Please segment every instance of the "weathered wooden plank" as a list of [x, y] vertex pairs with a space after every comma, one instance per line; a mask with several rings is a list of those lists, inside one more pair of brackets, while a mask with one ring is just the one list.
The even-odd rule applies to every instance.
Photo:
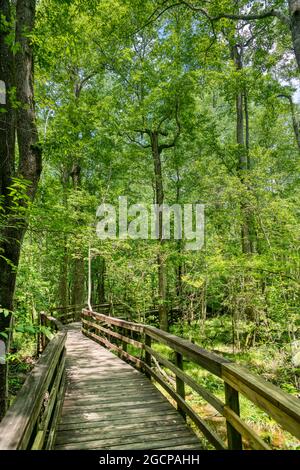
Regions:
[[79, 423], [66, 423], [68, 424], [61, 423], [58, 427], [58, 432], [62, 432], [72, 430], [76, 432], [79, 430], [84, 430], [94, 432], [93, 429], [98, 429], [104, 432], [108, 430], [117, 428], [126, 430], [141, 424], [147, 426], [153, 423], [161, 422], [166, 423], [170, 422], [177, 423], [182, 423], [182, 419], [175, 410], [171, 411], [167, 411], [165, 410], [156, 410], [154, 415], [140, 415], [138, 414], [132, 417], [126, 417], [126, 422], [122, 416], [113, 416], [97, 421], [88, 421]]
[[79, 412], [76, 414], [65, 415], [61, 417], [61, 425], [65, 426], [71, 423], [75, 423], [94, 422], [103, 420], [104, 421], [120, 419], [126, 420], [136, 417], [146, 417], [159, 411], [164, 411], [162, 412], [168, 413], [171, 407], [169, 403], [162, 402], [147, 408], [143, 408], [119, 409], [114, 409], [112, 415], [112, 410], [106, 410], [90, 412]]
[[137, 401], [136, 397], [137, 393], [133, 393], [129, 395], [123, 395], [112, 397], [108, 395], [105, 397], [93, 396], [88, 399], [75, 397], [76, 398], [66, 398], [64, 402], [64, 408], [85, 407], [85, 409], [89, 409], [91, 407], [105, 406], [110, 405], [114, 406], [115, 404], [119, 405], [120, 402], [125, 405], [135, 404], [134, 403], [138, 404], [142, 402], [147, 403], [157, 402], [157, 400], [161, 400], [160, 393], [154, 390], [152, 390], [145, 393], [139, 393], [139, 397]]
[[[144, 408], [142, 409], [149, 408], [148, 412], [152, 408], [152, 404], [153, 405], [161, 403], [161, 397], [149, 398], [146, 402], [143, 398], [133, 399], [132, 398], [125, 402], [115, 403], [109, 402], [104, 404], [105, 410], [113, 412], [117, 410], [121, 410], [121, 412], [124, 408], [127, 412], [130, 409], [135, 410], [139, 408]], [[63, 407], [62, 416], [63, 418], [67, 413], [68, 416], [82, 412], [83, 413], [94, 412], [103, 410], [103, 404], [99, 403], [100, 404], [85, 405], [81, 406], [80, 404], [78, 405], [75, 404], [67, 407]]]
[[[153, 446], [157, 442], [166, 441], [164, 442], [171, 440], [168, 438], [164, 438], [160, 435], [165, 433], [160, 433], [156, 432], [145, 434], [139, 434], [126, 436], [109, 437], [103, 436], [100, 438], [88, 441], [72, 443], [72, 442], [61, 445], [54, 446], [57, 450], [62, 449], [68, 450], [85, 449], [110, 449], [114, 446], [123, 446], [127, 444], [133, 446], [137, 443], [149, 444], [150, 441]], [[181, 440], [187, 438], [192, 443], [194, 438], [196, 440], [191, 432], [187, 427], [184, 429], [180, 429], [180, 431], [172, 431], [172, 439], [177, 438]], [[134, 449], [136, 447], [130, 447]]]
[[[90, 375], [85, 376], [80, 379], [78, 378], [77, 382], [71, 382], [69, 386], [71, 388], [81, 387], [81, 385], [96, 384], [100, 382], [104, 384], [113, 383], [117, 382], [120, 383], [124, 383], [124, 385], [129, 384], [132, 379], [132, 384], [139, 383], [149, 383], [149, 380], [147, 378], [140, 374], [134, 369], [132, 374], [128, 375], [126, 370], [124, 374], [120, 368], [120, 373], [118, 373], [118, 380], [116, 379], [116, 375], [112, 374], [111, 379], [106, 375], [101, 375], [101, 379], [98, 374], [97, 378], [90, 377]], [[69, 365], [67, 361], [67, 368]]]
[[[102, 389], [104, 391], [109, 389], [109, 383], [105, 379], [104, 383], [97, 379], [88, 381], [88, 380], [83, 381], [79, 381], [78, 384], [73, 383], [69, 384], [67, 394], [72, 393], [77, 391], [78, 393], [91, 390], [99, 389], [100, 394]], [[142, 389], [146, 388], [150, 386], [151, 388], [151, 384], [146, 383], [139, 380], [131, 379], [121, 379], [118, 382], [114, 381], [111, 382], [111, 389], [113, 388], [116, 392], [120, 389], [121, 390], [130, 390], [131, 388], [135, 389], [137, 387], [141, 387]]]
[[130, 378], [130, 370], [121, 368], [119, 370], [116, 364], [109, 366], [105, 363], [103, 365], [103, 369], [101, 369], [101, 366], [96, 366], [95, 368], [89, 367], [82, 367], [78, 366], [78, 367], [73, 364], [68, 366], [69, 376], [79, 376], [95, 378], [99, 377], [99, 371], [104, 377], [108, 378], [110, 374], [112, 375], [116, 372], [120, 371], [121, 375], [125, 378], [126, 374]]
[[[178, 424], [170, 422], [169, 425], [164, 423], [151, 423], [151, 425], [144, 423], [128, 428], [121, 428], [123, 427], [107, 430], [105, 432], [101, 429], [93, 430], [93, 432], [86, 432], [86, 429], [82, 430], [77, 430], [77, 432], [71, 431], [59, 432], [57, 435], [56, 445], [63, 445], [66, 443], [79, 443], [93, 441], [96, 439], [103, 440], [107, 440], [129, 436], [133, 442], [137, 436], [141, 437], [156, 434], [158, 435], [167, 433], [172, 435], [181, 433], [184, 437], [182, 421]], [[128, 431], [127, 435], [124, 431]]]
[[[136, 391], [136, 387], [129, 388], [120, 386], [116, 389], [111, 392], [108, 387], [102, 388], [104, 387], [99, 386], [99, 388], [85, 389], [83, 388], [77, 391], [73, 391], [69, 390], [65, 395], [65, 403], [67, 399], [81, 399], [83, 398], [87, 400], [94, 398], [97, 392], [99, 396], [108, 397], [114, 401], [124, 396], [128, 396]], [[141, 385], [141, 390], [145, 393], [153, 393], [153, 387]]]

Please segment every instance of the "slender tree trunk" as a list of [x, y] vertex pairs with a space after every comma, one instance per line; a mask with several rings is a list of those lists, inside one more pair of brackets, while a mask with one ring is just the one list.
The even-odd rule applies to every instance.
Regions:
[[98, 292], [97, 299], [99, 304], [105, 303], [105, 275], [106, 271], [105, 258], [101, 257], [99, 260], [98, 280], [97, 285], [97, 294]]
[[[181, 261], [176, 268], [176, 295], [178, 299], [180, 304], [180, 308], [181, 308], [182, 296], [182, 281], [183, 267]], [[178, 241], [177, 245], [177, 249], [179, 256], [181, 253], [181, 243], [178, 243], [181, 241]]]
[[[239, 176], [242, 182], [245, 183], [245, 177], [249, 168], [248, 165], [249, 156], [248, 158], [249, 140], [249, 122], [247, 101], [244, 90], [239, 90], [236, 95], [236, 136], [238, 147], [238, 166]], [[251, 238], [251, 216], [248, 201], [241, 201], [242, 222], [241, 231], [242, 249], [243, 253], [253, 253], [253, 248]], [[242, 70], [243, 66], [241, 52], [236, 44], [232, 49], [232, 57], [235, 63], [237, 71]], [[245, 134], [244, 130], [245, 120], [245, 110], [246, 112], [246, 142], [245, 139]]]
[[[15, 25], [15, 39], [19, 46], [18, 51], [14, 57], [6, 39], [12, 28], [10, 7], [12, 2], [0, 0], [0, 15], [8, 22], [7, 30], [2, 28], [0, 35], [0, 79], [4, 81], [6, 88], [6, 103], [0, 106], [0, 126], [0, 179], [2, 204], [4, 211], [4, 220], [1, 224], [0, 235], [0, 306], [13, 311], [13, 302], [16, 280], [16, 276], [22, 243], [27, 228], [26, 209], [28, 200], [32, 201], [35, 196], [41, 171], [41, 149], [39, 145], [35, 118], [33, 84], [33, 55], [30, 34], [33, 28], [35, 17], [35, 0], [18, 0], [16, 4]], [[22, 179], [26, 185], [26, 197], [18, 202], [19, 206], [17, 209], [11, 202], [8, 194], [13, 176]], [[4, 415], [7, 404], [7, 364], [0, 364], [0, 419]], [[19, 164], [17, 172], [15, 172], [15, 129], [17, 133], [19, 156]], [[9, 99], [13, 93], [13, 87], [16, 87], [16, 99], [20, 103], [15, 113]], [[11, 317], [4, 318], [0, 316], [0, 330], [3, 331], [11, 325]], [[9, 349], [9, 338], [4, 346], [7, 352]]]
[[[176, 244], [176, 247], [178, 255], [178, 263], [176, 267], [176, 294], [179, 304], [180, 312], [182, 312], [182, 283], [183, 267], [181, 258], [182, 252], [182, 240], [178, 240]], [[176, 182], [176, 203], [179, 204], [180, 202], [180, 177], [179, 170], [177, 167], [176, 172], [177, 179]]]
[[[85, 290], [85, 266], [84, 259], [81, 252], [79, 250], [74, 259], [73, 276], [72, 302], [72, 305], [81, 306], [85, 300], [84, 296]], [[80, 188], [81, 180], [81, 170], [80, 166], [77, 163], [73, 165], [73, 167], [71, 174], [74, 189], [77, 190]], [[80, 319], [80, 313], [78, 309], [77, 321]]]
[[[163, 237], [163, 214], [161, 210], [159, 213], [159, 220], [158, 235], [160, 247], [157, 257], [158, 273], [158, 285], [159, 303], [158, 308], [159, 314], [160, 328], [166, 332], [168, 329], [168, 310], [166, 302], [167, 298], [166, 279], [166, 267], [162, 247], [164, 242]], [[155, 196], [156, 204], [161, 207], [164, 202], [164, 198], [163, 183], [161, 163], [161, 154], [159, 146], [159, 132], [153, 131], [150, 135], [153, 160], [154, 164], [155, 184]]]
[[245, 123], [245, 144], [247, 152], [247, 169], [250, 170], [251, 168], [251, 164], [249, 151], [250, 147], [250, 137], [249, 120], [249, 116], [248, 97], [248, 93], [246, 88], [245, 86], [244, 93], [244, 103]]
[[[59, 304], [63, 307], [67, 307], [69, 303], [68, 281], [69, 261], [69, 256], [67, 242], [68, 244], [68, 239], [66, 233], [63, 237], [63, 255], [61, 261], [60, 271], [59, 288]], [[62, 175], [63, 197], [63, 204], [66, 211], [68, 208], [68, 201], [67, 190], [68, 180], [69, 174], [66, 168], [63, 168]]]
[[63, 247], [63, 256], [61, 262], [60, 272], [59, 291], [59, 302], [60, 306], [64, 308], [68, 306], [68, 301], [69, 297], [68, 292], [68, 268], [69, 260], [67, 244], [67, 238], [68, 237], [64, 236]]
[[300, 136], [299, 121], [296, 114], [295, 107], [292, 97], [292, 96], [285, 94], [281, 94], [277, 96], [281, 98], [285, 98], [289, 101], [291, 113], [293, 127], [295, 138], [298, 148], [299, 152], [300, 150]]

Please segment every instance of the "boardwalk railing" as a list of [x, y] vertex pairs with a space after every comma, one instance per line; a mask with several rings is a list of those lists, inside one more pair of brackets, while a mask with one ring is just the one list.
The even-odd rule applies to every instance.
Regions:
[[[263, 410], [288, 432], [300, 439], [300, 401], [272, 384], [253, 374], [243, 367], [213, 353], [207, 351], [188, 341], [150, 326], [130, 322], [86, 310], [82, 311], [82, 330], [85, 335], [119, 354], [119, 356], [144, 372], [164, 389], [176, 404], [178, 410], [184, 417], [188, 416], [216, 449], [228, 449], [241, 450], [246, 442], [252, 449], [267, 450], [271, 449], [268, 445], [240, 416], [239, 393]], [[227, 446], [219, 436], [195, 410], [191, 404], [185, 399], [186, 385], [192, 389], [226, 419], [227, 437]], [[215, 396], [184, 371], [184, 364], [186, 360], [222, 379], [224, 386], [224, 402]], [[168, 359], [158, 352], [157, 347], [160, 343], [171, 349], [174, 360]], [[171, 371], [176, 379], [171, 379], [166, 371]]]
[[65, 349], [66, 333], [58, 321], [43, 314], [41, 316], [44, 325], [47, 324], [48, 328], [53, 327], [56, 333], [52, 340], [47, 343], [46, 337], [42, 335], [41, 344], [45, 348], [33, 370], [31, 371], [17, 397], [0, 424], [0, 450], [24, 450], [28, 449], [32, 450], [51, 449], [55, 440], [56, 428], [60, 414], [64, 396], [65, 384]]
[[49, 309], [49, 312], [53, 315], [62, 323], [65, 325], [71, 323], [75, 321], [79, 321], [82, 309], [86, 307], [86, 303], [85, 305], [75, 305], [63, 307], [56, 307]]
[[[49, 309], [49, 312], [57, 318], [62, 324], [66, 325], [76, 321], [80, 321], [82, 309], [86, 308], [86, 304], [82, 305], [73, 305], [62, 307], [54, 307]], [[114, 303], [105, 303], [101, 304], [93, 305], [93, 309], [97, 309], [101, 313], [105, 314], [109, 316], [111, 315], [115, 316], [117, 315], [122, 317], [125, 311], [124, 305], [120, 303]]]

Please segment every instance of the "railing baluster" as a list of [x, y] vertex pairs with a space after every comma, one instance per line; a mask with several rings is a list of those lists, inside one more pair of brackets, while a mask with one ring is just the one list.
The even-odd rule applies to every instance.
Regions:
[[[127, 352], [128, 343], [125, 341], [122, 342], [122, 347], [124, 352]], [[125, 328], [121, 328], [121, 333], [123, 336], [127, 336], [127, 332]]]
[[[145, 353], [145, 363], [150, 369], [151, 367], [151, 353], [146, 350]], [[146, 334], [145, 335], [145, 345], [151, 348], [152, 340], [150, 336]], [[147, 371], [146, 372], [146, 376], [149, 378], [151, 378], [151, 374]]]
[[[227, 431], [228, 443], [228, 448], [231, 450], [243, 450], [242, 438], [241, 434], [226, 420]], [[237, 391], [225, 382], [225, 399], [226, 405], [230, 408], [239, 416], [240, 414], [239, 399], [239, 395]]]
[[[183, 380], [177, 376], [176, 377], [176, 391], [185, 401], [185, 385]], [[183, 357], [181, 353], [176, 352], [175, 355], [175, 364], [179, 369], [183, 371]], [[181, 408], [179, 404], [177, 404], [177, 408], [180, 414], [186, 419], [186, 414]]]

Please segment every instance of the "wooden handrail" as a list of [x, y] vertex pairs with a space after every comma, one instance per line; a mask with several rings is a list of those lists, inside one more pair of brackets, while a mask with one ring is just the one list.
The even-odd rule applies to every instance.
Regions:
[[[232, 449], [243, 449], [243, 438], [251, 448], [270, 450], [268, 444], [240, 417], [239, 400], [240, 393], [263, 410], [286, 430], [300, 440], [300, 401], [295, 397], [286, 393], [276, 386], [253, 374], [243, 367], [214, 353], [208, 351], [184, 339], [150, 326], [126, 321], [94, 312], [84, 309], [82, 313], [82, 330], [85, 335], [97, 341], [106, 347], [117, 352], [122, 358], [132, 363], [161, 385], [177, 404], [177, 408], [182, 414], [190, 417], [205, 436], [217, 449], [225, 449], [226, 445], [220, 438], [194, 410], [185, 398], [185, 385], [189, 386], [220, 413], [226, 419], [227, 429], [227, 448]], [[184, 371], [184, 360], [190, 361], [223, 380], [225, 395], [225, 403], [216, 397], [202, 386]], [[160, 355], [153, 347], [154, 342], [166, 345], [176, 354], [173, 362]], [[168, 381], [168, 377], [162, 368], [163, 367], [175, 373], [175, 386]], [[129, 354], [127, 350], [128, 343], [139, 351], [138, 356], [133, 352]]]
[[[80, 316], [82, 309], [86, 308], [86, 304], [82, 305], [71, 305], [63, 307], [60, 306], [49, 309], [49, 312], [53, 314], [57, 314], [57, 319], [61, 321], [62, 324], [66, 325], [73, 322], [80, 320]], [[92, 307], [95, 309], [99, 308], [104, 310], [104, 313], [110, 313], [113, 305], [114, 308], [122, 305], [120, 304], [105, 303], [103, 304], [98, 304]]]
[[60, 414], [64, 396], [65, 382], [65, 350], [66, 332], [60, 323], [55, 319], [42, 314], [42, 318], [45, 317], [53, 324], [58, 331], [52, 340], [48, 343], [35, 366], [27, 378], [15, 400], [3, 419], [0, 424], [0, 450], [23, 450], [30, 449], [34, 450], [47, 449], [51, 449], [55, 440], [56, 429]]
[[161, 330], [160, 329], [144, 325], [144, 333], [148, 335], [153, 339], [168, 346], [177, 352], [183, 355], [187, 358], [211, 372], [218, 377], [222, 377], [222, 365], [230, 362], [230, 361], [214, 353], [208, 351], [184, 339]]

